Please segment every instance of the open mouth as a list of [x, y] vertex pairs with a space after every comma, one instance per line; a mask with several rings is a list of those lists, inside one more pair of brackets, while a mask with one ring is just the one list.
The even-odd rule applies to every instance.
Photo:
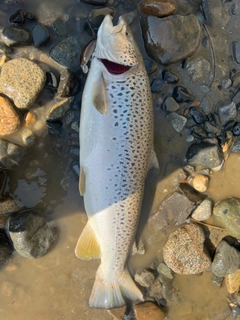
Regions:
[[131, 66], [127, 66], [110, 61], [106, 59], [101, 59], [101, 61], [107, 69], [109, 73], [116, 74], [120, 74], [124, 73], [130, 69], [131, 69]]

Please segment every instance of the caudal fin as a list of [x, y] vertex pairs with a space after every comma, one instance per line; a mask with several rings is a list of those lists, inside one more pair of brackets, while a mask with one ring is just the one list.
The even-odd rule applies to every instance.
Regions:
[[137, 287], [130, 275], [127, 269], [124, 270], [111, 277], [104, 276], [100, 266], [98, 270], [89, 301], [89, 306], [93, 308], [101, 308], [110, 309], [124, 306], [126, 304], [125, 297], [133, 301], [139, 300], [143, 301], [143, 296], [141, 292]]

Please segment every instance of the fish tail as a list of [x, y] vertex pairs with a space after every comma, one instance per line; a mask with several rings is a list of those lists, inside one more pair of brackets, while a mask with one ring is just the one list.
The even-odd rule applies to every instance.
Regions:
[[89, 306], [93, 308], [101, 308], [110, 309], [124, 306], [126, 304], [125, 297], [133, 301], [139, 300], [143, 301], [143, 296], [141, 292], [136, 285], [130, 275], [128, 270], [126, 268], [109, 279], [109, 275], [105, 276], [101, 269], [101, 265], [98, 270], [89, 301]]

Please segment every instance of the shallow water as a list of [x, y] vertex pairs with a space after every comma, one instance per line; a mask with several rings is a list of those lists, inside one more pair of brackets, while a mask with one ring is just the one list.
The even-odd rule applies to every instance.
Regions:
[[[74, 254], [74, 249], [78, 238], [87, 220], [83, 207], [83, 203], [78, 191], [78, 178], [72, 170], [72, 159], [67, 156], [63, 157], [70, 149], [65, 145], [67, 138], [62, 143], [62, 147], [55, 147], [55, 139], [44, 134], [39, 140], [29, 156], [24, 160], [20, 167], [9, 173], [7, 188], [9, 195], [15, 199], [20, 207], [35, 208], [49, 215], [50, 219], [56, 224], [58, 231], [58, 240], [48, 253], [44, 257], [34, 260], [25, 259], [15, 253], [9, 264], [0, 271], [0, 319], [15, 320], [66, 320], [89, 319], [109, 320], [113, 318], [104, 310], [88, 309], [88, 300], [95, 276], [99, 261], [83, 261], [76, 258]], [[139, 234], [143, 234], [143, 239], [147, 239], [149, 235], [147, 228], [142, 232], [146, 224], [147, 216], [153, 212], [156, 207], [176, 186], [176, 172], [183, 164], [184, 155], [187, 147], [184, 134], [180, 135], [174, 131], [169, 123], [165, 121], [163, 112], [155, 107], [155, 148], [159, 160], [160, 168], [158, 175], [149, 177], [143, 207]], [[176, 275], [174, 285], [179, 295], [179, 303], [168, 306], [168, 314], [173, 320], [200, 319], [210, 319], [206, 316], [213, 310], [217, 310], [218, 306], [226, 303], [226, 290], [224, 285], [219, 288], [211, 283], [212, 273], [206, 272], [201, 276], [184, 276]], [[221, 170], [211, 175], [209, 191], [211, 198], [216, 201], [232, 196], [240, 197], [239, 183], [240, 179], [240, 155], [232, 153]], [[146, 247], [147, 251], [145, 255], [133, 257], [131, 262], [134, 268], [149, 266], [154, 259], [162, 257], [161, 249], [167, 236], [167, 232], [163, 232], [156, 243]], [[78, 3], [74, 1], [62, 1], [51, 1], [61, 13], [67, 12], [73, 14]], [[26, 4], [26, 9], [37, 13], [43, 6], [41, 0], [33, 2], [29, 0]], [[24, 54], [25, 50], [30, 50], [34, 56], [39, 58], [39, 53], [31, 49], [22, 49], [16, 52], [16, 56]], [[13, 4], [6, 11], [6, 15], [14, 12], [20, 7]], [[143, 45], [138, 34], [138, 40], [141, 50]], [[135, 34], [140, 30], [134, 25]], [[2, 20], [7, 24], [7, 20], [5, 16]], [[86, 12], [91, 9], [84, 6]], [[12, 1], [4, 1], [5, 5]], [[223, 234], [219, 230], [219, 238]], [[46, 6], [50, 5], [45, 1]]]

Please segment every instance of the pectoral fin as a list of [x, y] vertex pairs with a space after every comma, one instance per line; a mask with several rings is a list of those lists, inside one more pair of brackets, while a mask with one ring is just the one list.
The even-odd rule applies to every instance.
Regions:
[[93, 104], [98, 111], [102, 114], [106, 114], [108, 113], [107, 96], [106, 87], [104, 79], [102, 73], [100, 73], [98, 79], [94, 82], [93, 91]]
[[86, 181], [85, 172], [84, 170], [81, 166], [80, 170], [79, 183], [79, 189], [80, 195], [83, 195], [85, 191], [85, 179]]
[[88, 221], [79, 238], [75, 249], [75, 254], [78, 258], [86, 260], [90, 260], [100, 258], [101, 253], [100, 252], [100, 248], [96, 238], [93, 230], [89, 222], [90, 221]]
[[152, 149], [149, 162], [148, 167], [148, 172], [152, 169], [159, 170], [159, 165], [157, 157], [155, 152], [154, 149]]

